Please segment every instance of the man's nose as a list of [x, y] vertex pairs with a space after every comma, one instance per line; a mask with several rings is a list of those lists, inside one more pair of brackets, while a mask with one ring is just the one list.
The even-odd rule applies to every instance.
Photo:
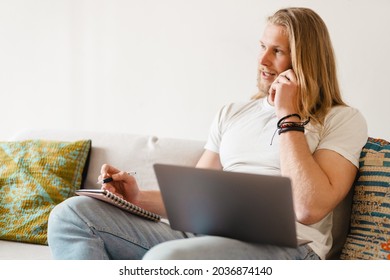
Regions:
[[270, 54], [271, 55], [269, 50], [265, 50], [263, 51], [262, 51], [259, 57], [259, 64], [266, 66], [270, 66], [272, 63], [270, 58]]

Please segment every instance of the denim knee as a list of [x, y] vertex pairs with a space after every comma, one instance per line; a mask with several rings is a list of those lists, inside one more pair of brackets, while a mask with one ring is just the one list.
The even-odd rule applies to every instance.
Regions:
[[68, 205], [73, 203], [72, 202], [73, 198], [70, 198], [66, 200], [57, 205], [51, 210], [48, 221], [48, 238], [49, 244], [51, 239], [57, 235], [56, 233], [64, 233], [64, 228], [67, 227], [67, 223], [71, 221], [75, 215], [74, 214], [72, 208]]
[[185, 240], [179, 239], [181, 240], [176, 240], [168, 241], [164, 242], [153, 247], [147, 252], [143, 259], [148, 260], [180, 260], [191, 259], [189, 248], [186, 246], [188, 239], [183, 239]]

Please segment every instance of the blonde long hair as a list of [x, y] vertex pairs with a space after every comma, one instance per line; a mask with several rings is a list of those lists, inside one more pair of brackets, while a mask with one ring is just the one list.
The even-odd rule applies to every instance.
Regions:
[[[294, 8], [280, 9], [273, 15], [268, 18], [268, 23], [284, 26], [288, 35], [291, 53], [292, 68], [297, 77], [298, 87], [298, 104], [296, 104], [298, 111], [302, 118], [311, 118], [312, 122], [322, 124], [327, 113], [331, 107], [338, 105], [346, 105], [342, 99], [337, 76], [336, 65], [334, 53], [328, 30], [323, 20], [313, 10], [306, 8]], [[263, 97], [268, 93], [260, 92], [252, 98], [257, 99]]]

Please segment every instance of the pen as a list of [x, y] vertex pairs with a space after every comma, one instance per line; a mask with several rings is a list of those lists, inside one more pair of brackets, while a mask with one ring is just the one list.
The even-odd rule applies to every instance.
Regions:
[[[97, 184], [105, 184], [113, 181], [113, 178], [111, 177], [107, 177], [109, 178], [106, 178], [97, 182]], [[131, 171], [129, 172], [125, 172], [129, 175], [132, 176], [136, 175], [136, 172], [135, 171]]]

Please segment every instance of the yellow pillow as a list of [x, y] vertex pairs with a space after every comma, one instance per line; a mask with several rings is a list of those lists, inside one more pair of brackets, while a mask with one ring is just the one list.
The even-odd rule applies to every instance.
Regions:
[[81, 187], [84, 175], [86, 174], [91, 144], [91, 140], [82, 140], [74, 142], [68, 142], [37, 140], [27, 140], [16, 142], [0, 142], [0, 239], [41, 244], [47, 244], [47, 222], [49, 214], [55, 205], [74, 195], [75, 191]]

